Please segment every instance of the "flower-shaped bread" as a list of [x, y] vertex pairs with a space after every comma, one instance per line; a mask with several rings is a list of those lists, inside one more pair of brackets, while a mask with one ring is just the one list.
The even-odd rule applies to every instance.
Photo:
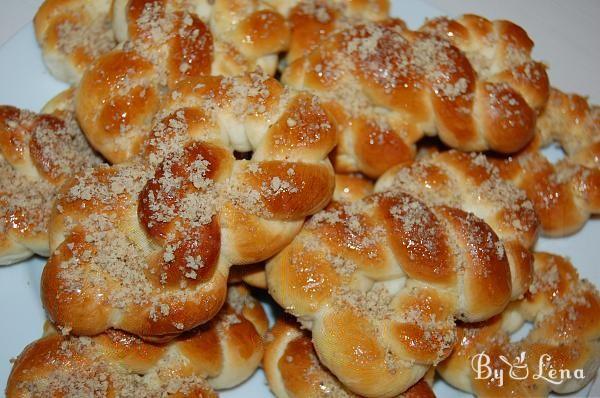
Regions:
[[[234, 78], [208, 77], [182, 81], [171, 94], [139, 157], [125, 164], [98, 167], [75, 177], [64, 185], [51, 220], [51, 245], [53, 252], [42, 275], [42, 299], [51, 320], [61, 327], [70, 327], [77, 335], [95, 335], [109, 328], [117, 328], [151, 340], [168, 339], [209, 320], [218, 312], [225, 298], [230, 265], [256, 263], [274, 255], [297, 234], [307, 216], [320, 210], [329, 202], [334, 188], [334, 173], [327, 157], [335, 143], [336, 127], [316, 97], [284, 88], [275, 80], [259, 73]], [[250, 158], [233, 152], [238, 142], [255, 149]]]

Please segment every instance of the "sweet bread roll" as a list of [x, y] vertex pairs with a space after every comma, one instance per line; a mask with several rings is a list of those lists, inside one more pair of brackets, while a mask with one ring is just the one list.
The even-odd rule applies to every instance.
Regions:
[[[287, 319], [279, 319], [271, 330], [266, 343], [263, 366], [271, 390], [277, 398], [312, 398], [327, 397], [358, 398], [360, 397], [345, 388], [319, 361], [313, 348], [309, 335], [301, 330], [297, 324]], [[433, 381], [433, 371], [425, 377], [396, 398], [434, 398], [435, 395], [430, 387]]]
[[539, 222], [532, 203], [526, 196], [524, 191], [503, 180], [499, 171], [484, 155], [467, 154], [452, 150], [440, 153], [433, 152], [411, 163], [406, 163], [392, 168], [377, 181], [376, 191], [399, 190], [406, 192], [429, 203], [459, 208], [483, 219], [493, 230], [502, 242], [511, 270], [512, 299], [516, 299], [526, 292], [530, 283], [532, 258], [530, 252], [537, 238]]
[[373, 21], [378, 21], [388, 18], [390, 5], [388, 0], [274, 0], [264, 0], [272, 5], [283, 15], [287, 18], [290, 28], [290, 41], [286, 56], [286, 61], [291, 62], [309, 53], [317, 47], [319, 43], [332, 33], [360, 22]]
[[44, 108], [43, 113], [38, 114], [10, 106], [0, 106], [0, 265], [11, 264], [25, 259], [35, 254], [49, 256], [49, 251], [47, 227], [53, 201], [58, 187], [69, 177], [80, 170], [100, 163], [101, 159], [92, 150], [76, 123], [72, 110], [72, 91], [66, 91], [55, 98]]
[[43, 58], [48, 69], [53, 76], [70, 84], [77, 84], [86, 68], [99, 56], [113, 49], [117, 44], [112, 30], [110, 16], [112, 0], [45, 0], [38, 10], [34, 18], [34, 23], [36, 38], [42, 50]]
[[[42, 274], [42, 301], [52, 321], [61, 327], [70, 327], [76, 335], [94, 335], [111, 328], [120, 329], [153, 341], [169, 339], [210, 320], [219, 310], [225, 298], [229, 267], [234, 264], [251, 264], [266, 260], [290, 242], [300, 229], [306, 217], [322, 209], [330, 200], [334, 187], [334, 173], [327, 157], [335, 144], [336, 130], [332, 120], [314, 96], [284, 88], [275, 80], [259, 73], [234, 78], [206, 77], [182, 81], [169, 96], [139, 157], [125, 164], [98, 167], [76, 176], [63, 186], [51, 219], [51, 245], [53, 252]], [[235, 154], [233, 150], [241, 144], [254, 151], [249, 161]]]
[[[574, 233], [580, 229], [593, 214], [600, 214], [600, 107], [589, 103], [585, 98], [577, 95], [568, 95], [552, 88], [548, 104], [537, 123], [538, 135], [533, 143], [520, 153], [510, 158], [497, 160], [497, 165], [501, 169], [503, 177], [510, 180], [525, 191], [532, 201], [541, 221], [541, 233], [550, 236], [563, 236]], [[538, 150], [556, 141], [564, 149], [566, 157], [554, 165]]]
[[503, 311], [510, 300], [523, 294], [529, 285], [531, 255], [528, 250], [535, 238], [537, 223], [534, 211], [523, 192], [502, 181], [485, 158], [453, 152], [394, 169], [376, 184], [376, 193], [352, 204], [332, 206], [312, 217], [292, 243], [266, 264], [269, 293], [284, 309], [297, 317], [304, 327], [311, 330], [316, 352], [321, 362], [352, 392], [366, 396], [394, 397], [412, 386], [434, 365], [449, 355], [455, 343], [455, 319], [466, 321], [485, 320]]
[[[546, 253], [535, 253], [534, 276], [530, 289], [522, 300], [513, 303], [501, 314], [487, 321], [477, 324], [464, 324], [458, 327], [458, 344], [451, 356], [436, 368], [447, 382], [460, 389], [485, 397], [530, 396], [543, 397], [553, 392], [561, 394], [578, 391], [595, 377], [600, 361], [600, 297], [596, 288], [586, 280], [580, 280], [575, 268], [564, 258]], [[521, 327], [526, 321], [532, 323], [532, 328], [525, 337], [517, 341], [512, 341], [510, 335]], [[486, 366], [498, 372], [504, 370], [503, 381], [486, 376]], [[481, 376], [479, 380], [473, 366], [478, 370], [478, 362]], [[581, 370], [575, 377], [577, 368]]]
[[[118, 49], [98, 58], [83, 76], [77, 95], [77, 115], [84, 131], [93, 146], [113, 163], [120, 163], [134, 156], [151, 127], [154, 116], [170, 90], [183, 79], [211, 75], [232, 76], [261, 69], [268, 74], [274, 74], [277, 62], [277, 53], [286, 47], [289, 34], [284, 18], [258, 0], [177, 1], [173, 0], [119, 0], [114, 3], [114, 23], [118, 38], [124, 41]], [[246, 146], [235, 150], [248, 151], [250, 147]]]
[[425, 135], [437, 135], [449, 146], [465, 151], [491, 150], [503, 153], [513, 153], [525, 147], [533, 138], [537, 113], [544, 107], [548, 94], [548, 79], [543, 65], [530, 59], [533, 43], [521, 28], [507, 21], [489, 21], [480, 17], [466, 15], [456, 20], [431, 20], [418, 31], [410, 31], [402, 21], [392, 20], [360, 24], [330, 36], [311, 53], [291, 63], [283, 72], [282, 81], [290, 86], [309, 90], [324, 99], [342, 127], [334, 165], [338, 172], [359, 171], [371, 177], [377, 177], [392, 166], [414, 158], [415, 142]]
[[[335, 206], [335, 203], [349, 203], [357, 201], [367, 196], [373, 192], [374, 187], [372, 182], [368, 179], [358, 174], [335, 174], [335, 187], [332, 200], [328, 206]], [[260, 263], [247, 266], [241, 266], [233, 267], [229, 277], [229, 281], [237, 282], [242, 281], [251, 286], [263, 289], [267, 289], [267, 280], [264, 267], [264, 263]]]
[[263, 355], [263, 344], [262, 337], [267, 327], [266, 315], [259, 302], [250, 297], [246, 290], [234, 287], [230, 289], [228, 302], [215, 319], [209, 323], [191, 331], [166, 344], [152, 344], [120, 331], [110, 330], [93, 337], [79, 337], [63, 335], [50, 326], [46, 328], [44, 337], [28, 346], [16, 360], [9, 378], [6, 393], [8, 398], [85, 397], [190, 397], [216, 397], [215, 389], [229, 388], [239, 384], [251, 376], [258, 366]]

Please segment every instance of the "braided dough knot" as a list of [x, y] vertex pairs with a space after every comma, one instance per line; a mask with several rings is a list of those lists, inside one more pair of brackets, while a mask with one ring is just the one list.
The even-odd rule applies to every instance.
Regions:
[[6, 393], [9, 398], [34, 397], [114, 396], [135, 398], [140, 397], [218, 397], [213, 389], [231, 388], [249, 378], [259, 365], [263, 354], [262, 336], [266, 331], [268, 321], [262, 306], [241, 287], [231, 287], [228, 301], [216, 318], [209, 323], [191, 331], [166, 344], [152, 344], [121, 331], [111, 330], [93, 337], [64, 336], [48, 325], [44, 337], [28, 346], [16, 361], [8, 381]]
[[[591, 215], [600, 213], [600, 107], [589, 103], [585, 98], [577, 95], [569, 95], [552, 88], [548, 104], [538, 121], [538, 134], [535, 140], [522, 152], [511, 158], [498, 160], [497, 164], [502, 172], [502, 177], [511, 181], [524, 190], [531, 199], [540, 218], [543, 234], [551, 236], [562, 236], [574, 233], [584, 226]], [[554, 165], [540, 152], [541, 147], [557, 142], [567, 155]]]
[[[312, 217], [291, 244], [266, 264], [269, 290], [275, 300], [311, 330], [316, 351], [322, 363], [351, 390], [361, 395], [392, 397], [404, 391], [419, 380], [431, 366], [448, 356], [455, 342], [455, 319], [466, 321], [484, 320], [501, 312], [512, 298], [522, 295], [529, 283], [530, 257], [526, 246], [520, 247], [519, 236], [525, 244], [535, 236], [536, 222], [535, 215], [520, 191], [520, 199], [508, 204], [497, 196], [469, 203], [466, 194], [461, 198], [451, 173], [455, 171], [466, 184], [482, 185], [479, 195], [499, 183], [505, 195], [515, 190], [488, 171], [492, 164], [468, 155], [452, 152], [430, 162], [421, 161], [393, 172], [398, 178], [386, 177], [376, 185], [377, 193], [355, 203], [334, 205]], [[490, 224], [460, 208], [476, 210], [490, 220]], [[431, 200], [456, 191], [456, 195], [444, 200]], [[499, 235], [509, 237], [512, 232], [515, 240], [503, 242]], [[512, 217], [518, 227], [504, 221]]]
[[110, 13], [113, 0], [45, 0], [38, 10], [34, 18], [34, 23], [36, 38], [41, 48], [44, 61], [50, 72], [57, 78], [71, 84], [77, 84], [86, 68], [99, 56], [113, 49], [117, 45], [111, 25]]
[[[438, 366], [438, 370], [444, 379], [454, 386], [481, 396], [546, 396], [552, 391], [560, 394], [571, 393], [580, 389], [595, 377], [599, 365], [600, 351], [600, 321], [597, 316], [600, 309], [600, 296], [594, 286], [585, 280], [580, 280], [575, 268], [564, 258], [546, 253], [535, 253], [533, 283], [524, 298], [511, 304], [503, 313], [483, 323], [460, 325], [458, 334], [460, 343], [449, 358]], [[481, 353], [488, 355], [490, 368], [504, 371], [505, 376], [503, 386], [496, 380], [475, 378], [471, 363], [472, 357]], [[526, 322], [530, 322], [534, 325], [524, 339], [512, 342], [509, 335], [518, 330]], [[509, 377], [510, 371], [507, 364], [501, 360], [501, 356], [520, 366], [516, 378]], [[583, 377], [574, 375], [577, 369], [583, 370]], [[541, 373], [546, 379], [534, 375]], [[513, 362], [521, 358], [520, 363]], [[569, 376], [563, 371], [569, 371]]]
[[10, 106], [0, 106], [0, 264], [10, 264], [26, 259], [34, 254], [49, 256], [48, 234], [47, 230], [52, 204], [58, 188], [68, 177], [82, 169], [98, 164], [102, 161], [90, 148], [73, 115], [72, 108], [72, 91], [66, 91], [50, 101], [44, 108], [43, 113], [38, 114]]
[[[263, 366], [270, 388], [277, 398], [301, 397], [306, 398], [318, 398], [328, 395], [343, 398], [361, 398], [345, 387], [319, 362], [310, 339], [310, 335], [301, 329], [299, 325], [286, 319], [278, 319], [268, 335]], [[422, 379], [406, 391], [394, 398], [434, 398], [435, 396], [431, 387], [434, 375], [433, 369]]]
[[[409, 31], [401, 20], [390, 20], [361, 24], [332, 35], [311, 53], [290, 64], [283, 74], [283, 81], [294, 87], [307, 89], [327, 100], [343, 129], [336, 155], [336, 170], [343, 172], [360, 171], [372, 176], [378, 176], [394, 165], [414, 157], [414, 143], [425, 135], [438, 134], [443, 141], [452, 147], [467, 151], [493, 150], [505, 153], [517, 152], [533, 138], [537, 111], [546, 103], [548, 84], [545, 68], [530, 59], [531, 42], [523, 31], [515, 25], [499, 21], [492, 23], [480, 18], [480, 23], [485, 27], [485, 37], [479, 39], [479, 47], [491, 46], [493, 64], [470, 60], [467, 43], [473, 47], [478, 34], [470, 22], [473, 17], [463, 17], [449, 26], [466, 37], [462, 40], [451, 40], [439, 33], [444, 24], [431, 22], [419, 31]], [[509, 49], [514, 53], [514, 57], [502, 56]]]
[[265, 0], [276, 8], [282, 15], [286, 16], [290, 29], [290, 40], [286, 55], [286, 62], [291, 62], [307, 54], [313, 50], [329, 35], [359, 22], [384, 20], [389, 17], [389, 11], [390, 5], [388, 0]]
[[[51, 241], [54, 252], [42, 275], [43, 302], [52, 320], [59, 325], [71, 327], [76, 334], [93, 335], [114, 327], [153, 340], [167, 339], [208, 321], [217, 313], [224, 300], [230, 265], [256, 263], [274, 255], [290, 241], [300, 229], [305, 217], [318, 211], [329, 202], [334, 188], [334, 174], [327, 157], [335, 144], [336, 126], [315, 97], [285, 89], [276, 80], [257, 73], [235, 78], [207, 77], [184, 81], [172, 92], [139, 157], [125, 164], [95, 168], [74, 178], [63, 187], [51, 223]], [[255, 152], [249, 160], [234, 155], [234, 148], [245, 145]]]
[[500, 170], [483, 155], [467, 154], [451, 150], [443, 153], [433, 153], [412, 163], [403, 164], [391, 169], [377, 181], [376, 191], [382, 191], [399, 189], [431, 203], [459, 208], [483, 219], [493, 230], [502, 241], [503, 252], [508, 258], [511, 271], [512, 299], [516, 299], [526, 292], [530, 283], [532, 258], [530, 252], [537, 238], [539, 222], [532, 203], [523, 191], [504, 181]]
[[188, 2], [172, 0], [121, 0], [114, 3], [114, 30], [122, 42], [119, 48], [98, 58], [83, 76], [77, 95], [77, 116], [90, 142], [113, 163], [119, 163], [129, 159], [137, 153], [152, 124], [153, 118], [165, 100], [164, 96], [183, 79], [209, 75], [232, 76], [260, 69], [274, 75], [278, 53], [286, 47], [289, 33], [283, 17], [259, 1], [246, 0], [206, 2], [201, 0]]

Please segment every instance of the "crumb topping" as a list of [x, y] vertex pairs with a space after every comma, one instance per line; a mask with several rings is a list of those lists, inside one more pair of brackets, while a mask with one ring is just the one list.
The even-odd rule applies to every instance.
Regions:
[[[91, 21], [83, 19], [79, 21], [72, 19], [67, 20], [57, 25], [57, 46], [60, 51], [67, 56], [76, 54], [82, 52], [91, 60], [96, 58], [114, 48], [116, 43], [111, 26], [111, 22], [108, 16], [103, 16], [91, 20]], [[77, 15], [81, 18], [83, 16]]]
[[[512, 235], [518, 238], [523, 234], [529, 233], [537, 224], [533, 204], [527, 197], [525, 192], [501, 178], [499, 169], [487, 160], [486, 156], [479, 154], [473, 154], [462, 156], [455, 153], [435, 155], [420, 159], [407, 167], [401, 168], [394, 176], [391, 189], [399, 189], [423, 200], [429, 205], [444, 205], [463, 209], [481, 217], [494, 227], [497, 223], [495, 217], [500, 216], [503, 227], [494, 231], [502, 238], [507, 240]], [[443, 188], [432, 189], [430, 182], [433, 170], [447, 180], [443, 184]], [[445, 161], [447, 157], [451, 162]], [[478, 178], [483, 175], [482, 179]]]
[[163, 397], [167, 394], [189, 394], [200, 391], [211, 391], [205, 379], [197, 375], [185, 375], [181, 373], [171, 371], [178, 366], [184, 366], [183, 360], [175, 357], [166, 355], [156, 366], [143, 374], [139, 374], [130, 370], [125, 366], [110, 361], [103, 355], [106, 348], [94, 338], [82, 337], [67, 337], [60, 344], [56, 353], [48, 353], [48, 355], [55, 355], [64, 362], [64, 366], [52, 366], [51, 370], [43, 377], [29, 378], [18, 385], [18, 389], [25, 392], [31, 397], [40, 398], [50, 396], [60, 392], [61, 396], [70, 398], [83, 397], [91, 397], [104, 398], [113, 395], [124, 398], [141, 396], [155, 398]]
[[[269, 145], [274, 141], [270, 129], [281, 129], [291, 113], [301, 126], [303, 116], [285, 110], [293, 106], [299, 113], [311, 111], [317, 107], [309, 96], [282, 89], [276, 81], [261, 73], [253, 73], [237, 78], [206, 77], [188, 86], [181, 84], [172, 102], [167, 102], [164, 112], [158, 115], [150, 136], [138, 157], [125, 164], [97, 167], [76, 177], [59, 201], [57, 207], [63, 214], [66, 233], [73, 240], [59, 250], [61, 272], [59, 276], [64, 285], [63, 292], [77, 294], [98, 291], [104, 292], [103, 298], [113, 310], [148, 309], [149, 319], [159, 322], [173, 316], [173, 303], [186, 302], [203, 288], [204, 284], [226, 260], [221, 258], [221, 211], [225, 206], [237, 208], [256, 216], [268, 219], [281, 217], [273, 211], [281, 200], [303, 192], [307, 183], [301, 179], [295, 161], [262, 159], [236, 160], [234, 140], [240, 140], [239, 134], [247, 134], [252, 146]], [[322, 137], [307, 128], [300, 140], [308, 144], [318, 142]], [[172, 325], [180, 331], [187, 326], [177, 321]], [[260, 131], [254, 128], [257, 118], [260, 122]], [[239, 126], [243, 130], [231, 129], [230, 125]]]
[[102, 162], [101, 158], [92, 150], [78, 126], [72, 112], [61, 112], [62, 119], [56, 116], [36, 114], [28, 111], [23, 111], [15, 109], [13, 115], [0, 121], [0, 134], [6, 135], [12, 146], [8, 149], [12, 153], [0, 157], [0, 207], [4, 216], [0, 220], [0, 232], [11, 230], [19, 234], [45, 234], [46, 232], [53, 202], [58, 188], [66, 178], [82, 170]]

